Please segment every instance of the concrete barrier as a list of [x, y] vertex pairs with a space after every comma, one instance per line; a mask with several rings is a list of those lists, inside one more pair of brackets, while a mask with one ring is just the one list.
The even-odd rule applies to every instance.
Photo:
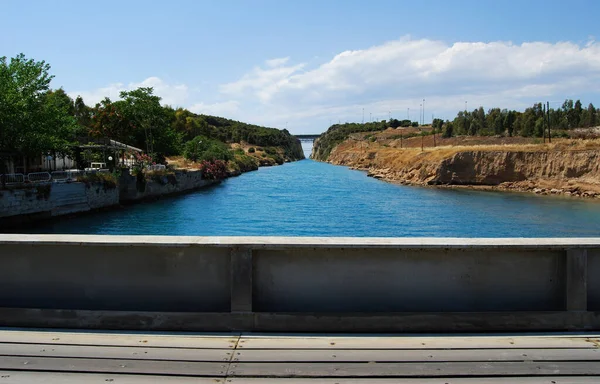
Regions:
[[579, 331], [600, 329], [600, 239], [314, 238], [102, 236], [0, 235], [0, 326], [205, 331], [403, 332]]

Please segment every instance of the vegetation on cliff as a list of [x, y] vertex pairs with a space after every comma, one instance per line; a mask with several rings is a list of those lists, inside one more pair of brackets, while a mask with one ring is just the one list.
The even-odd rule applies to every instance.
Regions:
[[[479, 136], [534, 137], [541, 138], [548, 135], [548, 123], [552, 137], [566, 137], [575, 136], [575, 128], [590, 128], [600, 124], [600, 110], [590, 103], [585, 109], [580, 101], [566, 100], [560, 108], [551, 108], [547, 110], [542, 103], [537, 103], [523, 112], [497, 108], [488, 109], [487, 114], [482, 106], [470, 112], [460, 110], [452, 121], [444, 121], [440, 119], [434, 119], [431, 125], [422, 127], [418, 134], [409, 128], [407, 133], [403, 133], [406, 129], [400, 128], [397, 135], [407, 137], [418, 135], [428, 135], [434, 133], [440, 133], [442, 137], [447, 138], [459, 136]], [[347, 139], [354, 133], [363, 132], [378, 132], [389, 128], [408, 127], [410, 122], [392, 119], [388, 121], [374, 122], [362, 124], [358, 123], [335, 124], [319, 137], [315, 144], [312, 157], [323, 161], [327, 160], [333, 148]]]
[[[221, 147], [243, 142], [258, 146], [280, 148], [280, 154], [286, 162], [304, 158], [300, 142], [286, 130], [264, 127], [213, 116], [195, 114], [185, 109], [161, 105], [161, 98], [155, 95], [152, 88], [141, 88], [120, 93], [120, 99], [115, 101], [106, 98], [93, 107], [86, 105], [82, 98], [71, 99], [63, 89], [51, 90], [50, 84], [53, 77], [50, 73], [50, 66], [45, 62], [28, 59], [22, 54], [9, 60], [5, 57], [0, 58], [0, 160], [16, 155], [33, 157], [45, 153], [54, 153], [79, 158], [77, 146], [97, 138], [112, 139], [144, 150], [156, 160], [183, 154], [189, 142], [199, 135], [214, 143], [221, 143]], [[229, 160], [235, 158], [232, 153]], [[246, 164], [249, 159], [242, 159]], [[4, 162], [0, 161], [1, 168]]]

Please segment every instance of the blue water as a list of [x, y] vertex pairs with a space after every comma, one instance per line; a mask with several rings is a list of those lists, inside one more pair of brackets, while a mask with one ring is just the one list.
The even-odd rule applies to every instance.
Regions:
[[544, 197], [526, 194], [425, 188], [393, 185], [366, 176], [364, 172], [309, 160], [273, 167], [267, 167], [229, 179], [218, 185], [187, 195], [129, 206], [121, 209], [62, 220], [27, 229], [33, 233], [236, 236], [323, 236], [382, 237], [432, 236], [439, 237], [575, 237], [600, 236], [600, 203], [582, 200]]

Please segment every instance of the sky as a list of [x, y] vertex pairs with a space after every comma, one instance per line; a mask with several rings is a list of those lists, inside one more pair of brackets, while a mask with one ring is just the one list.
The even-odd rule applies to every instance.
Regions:
[[435, 117], [452, 120], [458, 110], [496, 107], [522, 110], [535, 102], [546, 101], [558, 108], [567, 97], [600, 106], [600, 25], [600, 1], [476, 0], [432, 1], [368, 0], [171, 0], [167, 2], [138, 1], [0, 0], [0, 56], [13, 57], [20, 53], [51, 64], [52, 88], [62, 88], [73, 97], [80, 95], [89, 106], [106, 97], [116, 100], [120, 91], [149, 85], [165, 104], [270, 127], [285, 128], [294, 134], [323, 132], [333, 123], [408, 118], [417, 122], [423, 103], [425, 123]]

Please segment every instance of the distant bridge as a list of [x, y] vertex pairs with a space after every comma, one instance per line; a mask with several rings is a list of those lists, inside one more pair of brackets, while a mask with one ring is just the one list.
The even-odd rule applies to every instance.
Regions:
[[319, 134], [300, 134], [294, 136], [296, 137], [302, 141], [312, 141], [316, 139], [321, 135]]

